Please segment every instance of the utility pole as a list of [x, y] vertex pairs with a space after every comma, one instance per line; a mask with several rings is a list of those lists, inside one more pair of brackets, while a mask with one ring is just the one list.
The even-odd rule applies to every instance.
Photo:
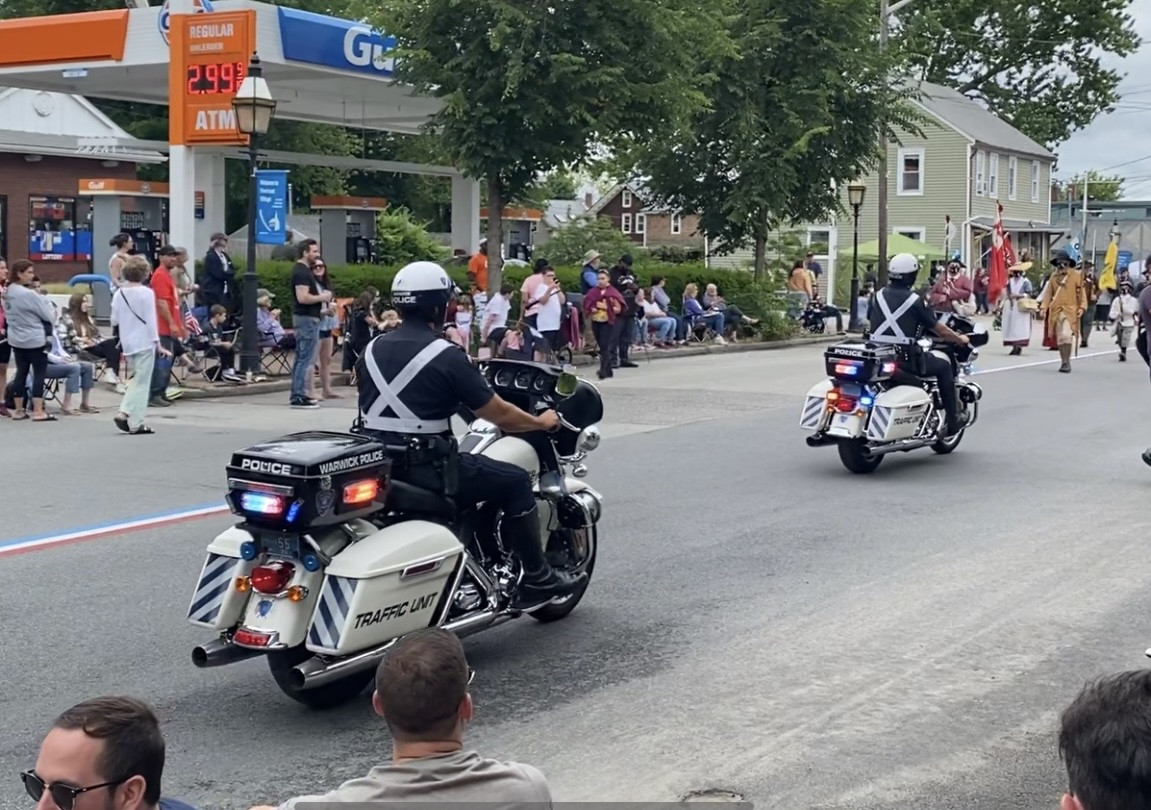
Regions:
[[[888, 214], [888, 194], [889, 150], [885, 122], [879, 134], [880, 160], [877, 185], [879, 266], [879, 286], [885, 286], [887, 282], [889, 221]], [[880, 0], [880, 9], [879, 50], [885, 53], [888, 44], [890, 16], [903, 8], [914, 0], [900, 0], [891, 6], [887, 0]]]
[[[878, 279], [879, 288], [887, 285], [888, 279], [887, 271], [888, 267], [888, 182], [889, 160], [886, 121], [881, 125], [880, 138], [880, 160], [877, 185], [879, 274]], [[880, 0], [880, 17], [879, 46], [881, 53], [886, 51], [888, 42], [890, 12], [887, 0]], [[856, 302], [849, 302], [853, 307]]]

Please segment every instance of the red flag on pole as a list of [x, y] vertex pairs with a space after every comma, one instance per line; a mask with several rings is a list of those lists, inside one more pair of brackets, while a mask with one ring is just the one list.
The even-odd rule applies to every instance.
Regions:
[[992, 232], [992, 247], [990, 255], [988, 299], [989, 305], [994, 306], [1007, 283], [1008, 256], [1010, 255], [1010, 263], [1015, 264], [1014, 252], [1011, 248], [1009, 237], [1005, 234], [1002, 224], [1002, 206], [997, 200], [997, 212]]

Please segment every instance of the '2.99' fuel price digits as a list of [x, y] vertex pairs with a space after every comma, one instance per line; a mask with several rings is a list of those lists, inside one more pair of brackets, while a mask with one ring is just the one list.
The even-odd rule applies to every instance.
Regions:
[[246, 66], [241, 62], [223, 62], [189, 66], [187, 72], [187, 92], [191, 95], [212, 95], [219, 94], [234, 95], [238, 90], [245, 76]]

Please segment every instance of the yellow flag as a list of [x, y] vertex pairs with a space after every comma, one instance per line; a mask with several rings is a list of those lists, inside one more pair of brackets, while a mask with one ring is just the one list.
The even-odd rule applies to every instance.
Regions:
[[1112, 238], [1105, 256], [1104, 265], [1104, 269], [1099, 279], [1098, 284], [1101, 289], [1109, 289], [1113, 290], [1117, 289], [1117, 283], [1116, 272], [1118, 256], [1118, 243], [1116, 239]]

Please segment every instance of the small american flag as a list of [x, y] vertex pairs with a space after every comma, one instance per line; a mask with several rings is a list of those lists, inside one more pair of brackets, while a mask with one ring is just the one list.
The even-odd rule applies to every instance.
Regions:
[[194, 316], [191, 311], [186, 310], [184, 314], [184, 323], [190, 334], [194, 335], [198, 335], [202, 334], [202, 329], [198, 321]]

